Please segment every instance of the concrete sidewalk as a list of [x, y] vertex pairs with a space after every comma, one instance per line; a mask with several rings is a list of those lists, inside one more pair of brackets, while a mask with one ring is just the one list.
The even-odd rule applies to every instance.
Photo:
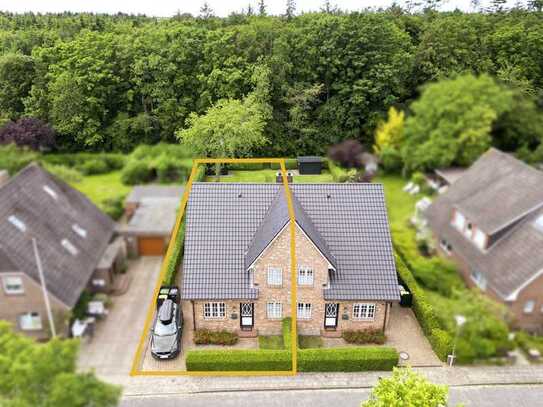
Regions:
[[[130, 377], [126, 375], [99, 375], [103, 380], [123, 386], [125, 396], [161, 395], [178, 394], [275, 390], [349, 389], [358, 389], [374, 387], [379, 378], [388, 376], [391, 372], [365, 372], [361, 373], [301, 373], [293, 377], [185, 377], [181, 376], [171, 377], [152, 377], [146, 376]], [[421, 373], [433, 382], [453, 386], [491, 385], [516, 384], [543, 384], [543, 366], [499, 367], [486, 367], [451, 367], [415, 368], [414, 370]]]

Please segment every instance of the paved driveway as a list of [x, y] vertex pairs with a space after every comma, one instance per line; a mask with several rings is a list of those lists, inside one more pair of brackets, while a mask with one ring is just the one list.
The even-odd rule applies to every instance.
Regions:
[[129, 261], [128, 270], [132, 277], [129, 289], [126, 293], [118, 297], [113, 297], [113, 307], [105, 320], [100, 322], [96, 328], [95, 335], [89, 343], [83, 343], [80, 352], [78, 365], [81, 370], [94, 369], [97, 374], [107, 376], [128, 375], [139, 340], [154, 287], [158, 277], [162, 260], [162, 257], [142, 257], [136, 260]]
[[408, 364], [415, 367], [432, 366], [442, 366], [443, 364], [435, 354], [432, 349], [430, 344], [424, 334], [413, 312], [410, 308], [405, 308], [395, 304], [391, 307], [390, 318], [386, 332], [387, 340], [386, 344], [395, 348], [399, 352], [405, 352], [410, 356], [406, 363], [401, 362], [401, 364]]

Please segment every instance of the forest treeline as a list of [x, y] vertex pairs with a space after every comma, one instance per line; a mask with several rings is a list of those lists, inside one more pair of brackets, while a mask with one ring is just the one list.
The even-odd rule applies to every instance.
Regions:
[[[521, 88], [536, 102], [540, 115], [543, 101], [543, 12], [521, 10], [493, 13], [434, 12], [412, 14], [395, 7], [385, 11], [357, 13], [310, 13], [290, 18], [262, 16], [234, 15], [227, 18], [179, 16], [166, 19], [121, 15], [66, 14], [60, 15], [0, 14], [0, 109], [2, 122], [29, 116], [43, 120], [55, 128], [57, 148], [65, 151], [93, 150], [129, 151], [140, 143], [177, 142], [175, 134], [188, 126], [190, 113], [203, 114], [221, 99], [243, 99], [255, 89], [255, 70], [264, 65], [269, 72], [269, 100], [271, 115], [264, 128], [268, 143], [252, 153], [270, 156], [324, 153], [327, 146], [348, 138], [356, 138], [370, 148], [374, 143], [375, 130], [392, 106], [409, 114], [411, 102], [418, 98], [424, 84], [464, 73], [488, 74], [501, 84]], [[519, 149], [522, 140], [507, 148]]]

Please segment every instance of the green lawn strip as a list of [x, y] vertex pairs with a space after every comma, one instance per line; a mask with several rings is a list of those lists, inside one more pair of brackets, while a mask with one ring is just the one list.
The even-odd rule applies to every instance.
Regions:
[[305, 349], [322, 348], [323, 346], [323, 342], [321, 337], [319, 336], [311, 336], [299, 335], [298, 339], [299, 343], [299, 348], [301, 349]]
[[121, 171], [115, 171], [105, 174], [86, 176], [79, 182], [72, 183], [71, 185], [87, 196], [91, 201], [100, 206], [104, 201], [120, 196], [124, 197], [131, 191], [132, 187], [123, 184], [121, 180]]
[[259, 349], [270, 350], [279, 350], [284, 349], [284, 345], [283, 338], [281, 335], [275, 335], [273, 336], [260, 336], [258, 337], [259, 345]]

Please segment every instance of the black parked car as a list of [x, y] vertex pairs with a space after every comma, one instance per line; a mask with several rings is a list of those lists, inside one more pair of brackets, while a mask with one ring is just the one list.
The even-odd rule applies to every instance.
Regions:
[[182, 323], [182, 315], [179, 304], [170, 299], [163, 300], [159, 307], [152, 331], [151, 340], [151, 354], [157, 359], [173, 359], [180, 353], [181, 347]]

